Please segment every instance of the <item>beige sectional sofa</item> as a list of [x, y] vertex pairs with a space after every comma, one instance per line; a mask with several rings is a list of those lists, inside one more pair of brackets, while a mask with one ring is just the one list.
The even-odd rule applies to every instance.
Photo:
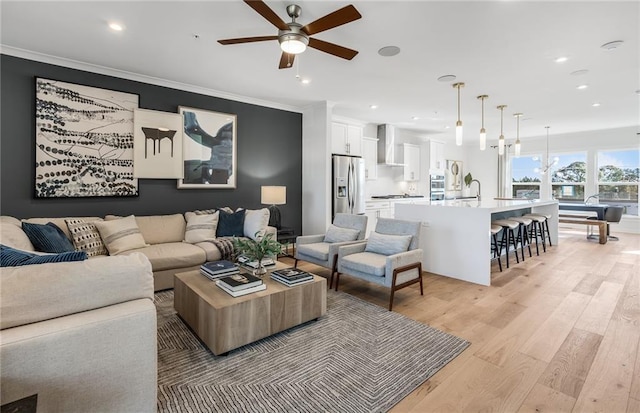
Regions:
[[[37, 394], [37, 412], [156, 412], [157, 366], [156, 314], [153, 302], [153, 278], [149, 261], [143, 254], [132, 254], [128, 256], [103, 257], [77, 262], [45, 264], [2, 268], [0, 272], [0, 400], [6, 405]], [[15, 245], [26, 242], [19, 232], [10, 229], [2, 232], [2, 243]], [[8, 219], [2, 218], [2, 224], [5, 230]]]
[[[145, 255], [151, 263], [154, 280], [154, 291], [173, 288], [173, 278], [175, 273], [198, 269], [203, 262], [221, 259], [221, 253], [212, 242], [184, 243], [187, 221], [182, 213], [171, 215], [135, 216], [136, 223], [147, 246], [126, 251], [118, 255], [128, 255], [138, 253]], [[247, 213], [255, 214], [254, 222], [245, 221], [245, 235], [249, 236], [257, 226], [263, 226], [264, 233], [270, 233], [276, 238], [276, 228], [267, 226], [269, 215], [267, 208], [259, 210], [247, 210]], [[22, 222], [12, 217], [2, 216], [0, 220], [0, 233], [7, 237], [9, 232], [23, 232], [20, 228]], [[31, 218], [23, 220], [27, 222], [41, 224], [52, 222], [64, 231], [67, 236], [72, 238], [65, 220], [68, 218]], [[21, 250], [34, 251], [33, 245], [27, 240], [20, 237], [22, 241], [18, 244], [2, 241], [2, 243]], [[104, 217], [80, 217], [87, 221], [109, 221], [121, 218], [120, 216], [108, 215]], [[12, 224], [14, 227], [5, 227]]]

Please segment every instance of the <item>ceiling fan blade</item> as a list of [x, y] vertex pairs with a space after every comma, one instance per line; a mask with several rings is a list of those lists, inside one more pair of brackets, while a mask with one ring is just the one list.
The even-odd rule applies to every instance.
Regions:
[[295, 54], [290, 54], [283, 52], [281, 56], [281, 57], [279, 65], [279, 69], [285, 69], [293, 67], [294, 60], [295, 58]]
[[256, 37], [248, 37], [242, 38], [226, 39], [218, 40], [219, 43], [225, 45], [244, 43], [256, 42], [272, 40], [276, 40], [279, 38], [276, 36], [258, 36]]
[[312, 38], [309, 38], [309, 47], [311, 47], [324, 52], [330, 54], [340, 57], [344, 59], [349, 60], [353, 59], [359, 52], [348, 48], [324, 41]]
[[356, 20], [361, 18], [361, 15], [353, 5], [348, 5], [308, 24], [300, 29], [309, 35], [313, 35]]
[[289, 28], [287, 24], [267, 5], [263, 1], [259, 0], [244, 0], [246, 4], [247, 4], [267, 20], [279, 29], [282, 30], [288, 30]]

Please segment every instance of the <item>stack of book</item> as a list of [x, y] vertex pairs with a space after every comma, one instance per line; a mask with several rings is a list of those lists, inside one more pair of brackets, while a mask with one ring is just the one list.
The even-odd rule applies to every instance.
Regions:
[[216, 280], [216, 285], [223, 290], [234, 297], [237, 297], [266, 289], [266, 286], [261, 279], [248, 273], [240, 273], [220, 278]]
[[201, 265], [200, 270], [201, 274], [212, 280], [215, 280], [230, 275], [239, 273], [239, 267], [232, 262], [224, 260], [218, 260], [220, 261], [207, 262]]
[[[258, 267], [258, 261], [256, 260], [252, 260], [244, 255], [240, 255], [237, 259], [238, 263], [244, 266], [251, 267], [249, 268], [257, 269]], [[272, 266], [276, 264], [275, 260], [272, 258], [264, 258], [262, 261], [262, 265], [265, 266]]]
[[291, 267], [283, 269], [275, 270], [271, 272], [271, 278], [279, 282], [288, 286], [293, 286], [313, 281], [313, 275], [305, 271]]

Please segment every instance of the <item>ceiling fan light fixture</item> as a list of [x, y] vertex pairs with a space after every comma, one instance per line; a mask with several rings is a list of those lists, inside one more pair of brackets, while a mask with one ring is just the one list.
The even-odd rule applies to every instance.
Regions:
[[282, 51], [289, 54], [299, 54], [305, 51], [309, 42], [308, 37], [300, 33], [292, 32], [281, 34], [278, 38]]

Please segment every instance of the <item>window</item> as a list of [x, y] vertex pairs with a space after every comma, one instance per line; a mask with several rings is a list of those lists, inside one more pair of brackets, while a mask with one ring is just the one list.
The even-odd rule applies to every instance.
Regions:
[[599, 151], [597, 156], [598, 172], [598, 192], [599, 202], [611, 205], [619, 205], [625, 207], [625, 214], [630, 215], [638, 215], [638, 185], [640, 173], [640, 151], [636, 149], [630, 150], [606, 151]]
[[551, 177], [553, 197], [561, 202], [583, 202], [585, 199], [585, 185], [587, 173], [586, 153], [574, 153], [570, 154], [556, 154], [551, 156], [554, 161], [557, 160], [551, 169]]
[[539, 198], [541, 181], [539, 173], [537, 171], [540, 166], [540, 155], [535, 155], [533, 156], [523, 156], [512, 159], [512, 197], [517, 198]]

